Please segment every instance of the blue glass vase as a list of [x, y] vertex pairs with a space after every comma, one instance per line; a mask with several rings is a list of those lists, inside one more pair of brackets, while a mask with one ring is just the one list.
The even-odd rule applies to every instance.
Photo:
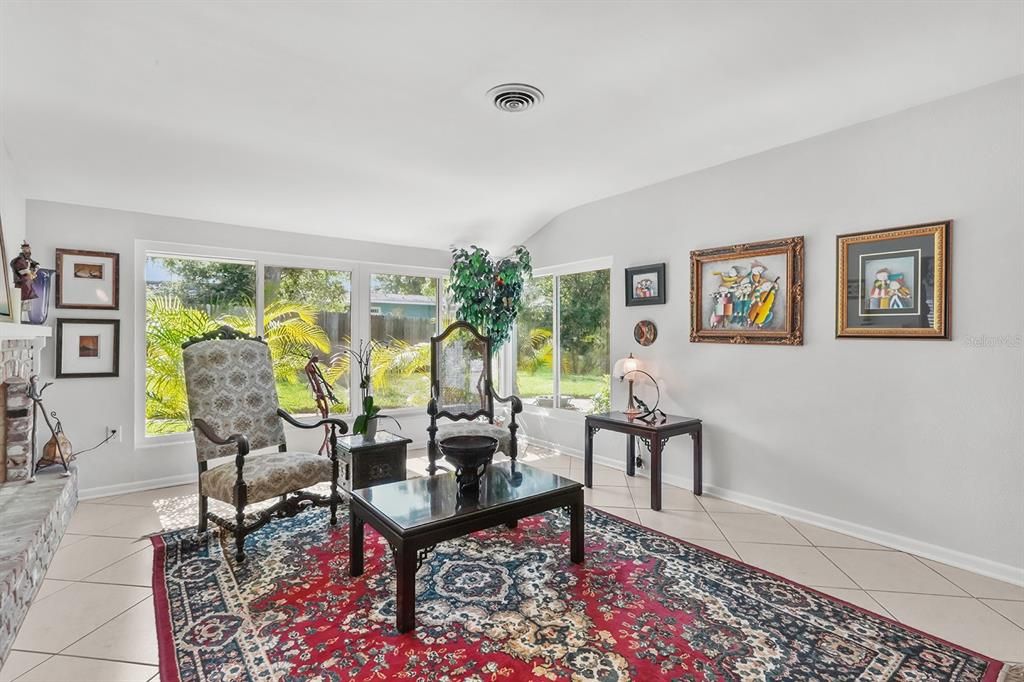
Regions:
[[52, 281], [55, 271], [50, 269], [39, 268], [36, 272], [36, 276], [33, 282], [33, 290], [36, 298], [30, 299], [24, 307], [27, 311], [28, 323], [40, 325], [45, 323], [48, 315], [50, 293]]

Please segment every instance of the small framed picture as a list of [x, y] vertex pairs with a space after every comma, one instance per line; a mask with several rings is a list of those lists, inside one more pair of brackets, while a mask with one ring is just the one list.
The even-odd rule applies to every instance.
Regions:
[[691, 342], [748, 343], [797, 345], [803, 344], [803, 274], [804, 237], [789, 238], [691, 251]]
[[119, 306], [119, 253], [64, 249], [56, 249], [57, 284], [55, 298], [56, 308], [93, 309], [118, 310]]
[[662, 304], [666, 303], [667, 284], [666, 279], [666, 263], [627, 268], [625, 272], [626, 306]]
[[75, 319], [59, 318], [56, 322], [56, 378], [115, 377], [119, 376], [119, 329], [120, 321], [115, 319]]
[[952, 221], [939, 222], [867, 232], [838, 235], [837, 240], [837, 302], [836, 337], [887, 338], [949, 338], [949, 246]]

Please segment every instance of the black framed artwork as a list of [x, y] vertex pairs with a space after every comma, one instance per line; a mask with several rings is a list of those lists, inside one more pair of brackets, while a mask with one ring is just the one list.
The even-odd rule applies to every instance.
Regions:
[[837, 236], [837, 285], [836, 336], [868, 338], [949, 338], [949, 247], [952, 220], [875, 231], [846, 234]]
[[659, 263], [650, 265], [627, 268], [625, 272], [626, 306], [662, 304], [666, 303], [667, 286], [666, 275], [666, 263]]
[[59, 318], [56, 322], [56, 378], [80, 378], [119, 377], [119, 363], [120, 321], [116, 319], [79, 319]]

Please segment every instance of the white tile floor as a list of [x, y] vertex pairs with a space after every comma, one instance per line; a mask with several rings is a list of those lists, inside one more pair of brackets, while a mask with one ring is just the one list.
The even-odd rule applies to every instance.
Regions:
[[[1012, 585], [830, 531], [707, 496], [696, 497], [686, 490], [664, 486], [662, 512], [651, 511], [648, 479], [628, 479], [622, 472], [596, 465], [596, 488], [587, 492], [587, 503], [613, 514], [773, 572], [927, 632], [1006, 661], [1024, 662], [1024, 587]], [[157, 654], [151, 588], [152, 552], [149, 540], [138, 537], [161, 528], [153, 501], [195, 492], [192, 485], [130, 494], [81, 503], [17, 639], [11, 656], [0, 673], [0, 682], [141, 682], [157, 678]], [[582, 481], [582, 462], [561, 454], [530, 450], [520, 459]], [[410, 459], [411, 473], [424, 473], [424, 458]]]

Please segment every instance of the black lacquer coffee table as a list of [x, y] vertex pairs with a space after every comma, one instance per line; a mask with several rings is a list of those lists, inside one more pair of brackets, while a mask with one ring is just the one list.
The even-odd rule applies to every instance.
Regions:
[[353, 491], [350, 500], [350, 576], [360, 576], [364, 568], [364, 523], [368, 523], [388, 541], [394, 553], [397, 573], [397, 628], [401, 633], [415, 629], [415, 574], [428, 554], [438, 543], [502, 524], [514, 529], [519, 519], [555, 509], [566, 508], [570, 516], [570, 558], [573, 563], [582, 563], [584, 559], [584, 511], [583, 488], [580, 483], [528, 465], [503, 462], [489, 466], [482, 478], [478, 498], [472, 499], [458, 497], [455, 473], [448, 473], [385, 484]]

